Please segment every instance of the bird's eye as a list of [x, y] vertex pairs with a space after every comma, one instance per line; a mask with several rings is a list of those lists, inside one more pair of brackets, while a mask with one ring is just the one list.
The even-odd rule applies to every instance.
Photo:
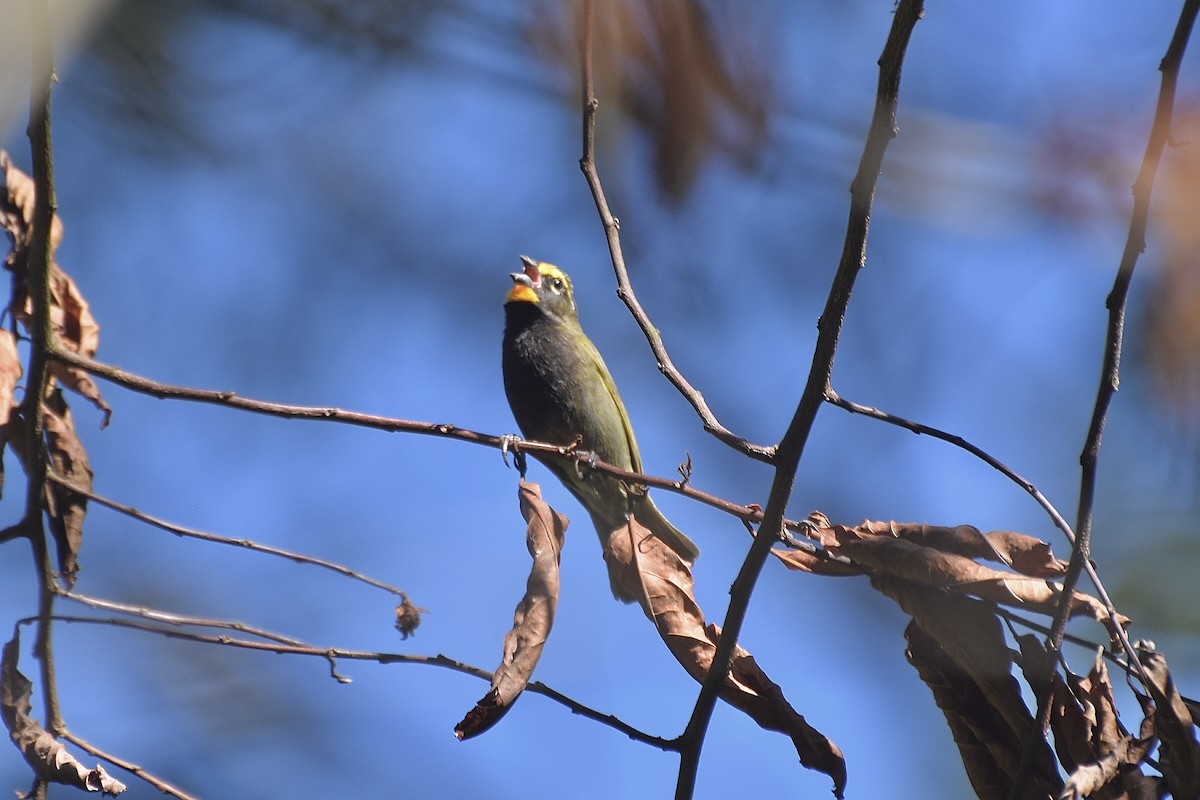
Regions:
[[562, 279], [558, 278], [553, 278], [551, 281], [551, 287], [553, 291], [561, 293], [564, 285]]

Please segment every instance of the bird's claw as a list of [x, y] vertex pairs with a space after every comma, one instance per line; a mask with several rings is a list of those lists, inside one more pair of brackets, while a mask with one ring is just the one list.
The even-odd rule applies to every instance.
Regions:
[[595, 451], [588, 452], [585, 462], [576, 458], [575, 466], [577, 477], [582, 480], [585, 476], [581, 464], [586, 462], [589, 474], [594, 473], [597, 465], [600, 460]]
[[507, 456], [510, 449], [512, 450], [514, 465], [517, 469], [522, 479], [526, 476], [527, 464], [525, 454], [520, 449], [521, 438], [513, 434], [504, 434], [500, 436], [500, 446], [503, 463], [508, 466]]

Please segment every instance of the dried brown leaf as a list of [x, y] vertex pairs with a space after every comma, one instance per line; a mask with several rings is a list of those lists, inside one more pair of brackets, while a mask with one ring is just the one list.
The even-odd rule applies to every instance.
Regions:
[[[23, 274], [26, 267], [25, 261], [30, 241], [36, 193], [33, 179], [13, 164], [6, 151], [0, 150], [0, 171], [4, 172], [6, 191], [0, 195], [0, 224], [11, 238], [13, 243], [5, 262], [7, 267]], [[63, 232], [61, 220], [55, 214], [51, 227], [51, 256], [61, 241]]]
[[1149, 690], [1155, 705], [1155, 730], [1160, 742], [1159, 753], [1163, 776], [1173, 796], [1177, 798], [1200, 798], [1200, 747], [1197, 743], [1194, 724], [1190, 713], [1175, 685], [1163, 655], [1149, 642], [1137, 642], [1137, 652], [1150, 680]]
[[908, 644], [906, 656], [922, 680], [930, 689], [939, 708], [943, 711], [972, 786], [980, 800], [1000, 800], [1007, 797], [1013, 760], [1013, 749], [1021, 743], [1012, 741], [1011, 732], [1003, 718], [989, 702], [977, 683], [940, 647], [935, 639], [921, 629], [915, 622], [911, 622], [904, 633]]
[[[55, 387], [47, 396], [43, 404], [46, 441], [50, 463], [55, 473], [85, 489], [91, 490], [93, 477], [86, 452], [74, 429], [72, 416], [60, 389]], [[87, 507], [87, 498], [54, 482], [46, 482], [46, 505], [51, 531], [55, 539], [61, 576], [68, 587], [73, 586], [79, 567], [77, 559], [83, 536], [83, 524]]]
[[[909, 658], [932, 691], [956, 738], [967, 772], [980, 795], [1006, 797], [1019, 765], [1027, 739], [1040, 735], [1033, 717], [1026, 706], [1019, 685], [1011, 673], [1012, 656], [993, 608], [988, 603], [936, 590], [889, 576], [876, 576], [871, 581], [879, 591], [892, 598], [913, 618], [915, 628], [905, 633], [909, 640]], [[1039, 743], [1032, 775], [1023, 796], [1040, 798], [1057, 791], [1061, 783], [1050, 747], [1044, 740]]]
[[22, 365], [16, 347], [15, 335], [6, 330], [0, 330], [0, 490], [4, 489], [4, 479], [3, 452], [8, 443], [15, 425], [10, 425], [17, 410], [17, 406], [14, 398], [16, 386], [22, 375]]
[[127, 790], [125, 785], [109, 775], [99, 765], [89, 770], [31, 716], [32, 683], [18, 670], [19, 646], [19, 634], [5, 644], [0, 661], [0, 714], [12, 740], [38, 778], [94, 792], [117, 795]]
[[[52, 264], [51, 283], [52, 304], [51, 309], [52, 324], [59, 344], [66, 349], [88, 358], [95, 357], [99, 344], [99, 326], [90, 311], [89, 306], [75, 282], [56, 264]], [[95, 407], [104, 412], [102, 427], [108, 424], [112, 411], [101, 395], [98, 387], [90, 375], [81, 369], [52, 360], [50, 373], [65, 386], [91, 401]]]
[[852, 565], [813, 553], [800, 550], [775, 548], [770, 551], [788, 569], [807, 572], [814, 574], [838, 577], [864, 574], [862, 570]]
[[[17, 278], [9, 309], [28, 331], [32, 312], [32, 302], [27, 290], [26, 278], [36, 188], [32, 179], [13, 165], [4, 152], [0, 150], [0, 168], [4, 171], [7, 190], [0, 198], [0, 224], [10, 236], [13, 244], [4, 262]], [[52, 221], [50, 258], [51, 324], [59, 345], [71, 351], [89, 358], [95, 356], [99, 343], [99, 327], [77, 285], [54, 260], [54, 254], [62, 238], [63, 230], [60, 218], [55, 214]], [[50, 366], [51, 374], [69, 389], [85, 397], [104, 413], [102, 426], [107, 424], [112, 410], [103, 399], [97, 385], [85, 371], [53, 361]]]
[[551, 508], [541, 497], [539, 485], [521, 480], [519, 488], [519, 497], [522, 516], [528, 522], [526, 543], [533, 560], [525, 594], [515, 611], [513, 627], [505, 637], [502, 662], [494, 674], [490, 690], [455, 728], [455, 735], [461, 740], [477, 736], [494, 726], [504, 715], [528, 685], [552, 628], [559, 592], [559, 565], [568, 519]]
[[23, 373], [22, 365], [16, 347], [16, 340], [14, 335], [6, 330], [0, 330], [0, 427], [7, 424], [15, 407], [14, 396], [16, 386]]
[[1140, 769], [1153, 744], [1151, 736], [1135, 738], [1123, 732], [1119, 726], [1114, 691], [1105, 663], [1098, 653], [1088, 676], [1083, 677], [1070, 673], [1060, 676], [1053, 659], [1037, 636], [1025, 635], [1017, 637], [1021, 652], [1021, 665], [1040, 702], [1044, 702], [1048, 685], [1052, 694], [1050, 722], [1060, 763], [1068, 773], [1062, 797], [1147, 798], [1156, 797], [1157, 779], [1144, 775]]
[[[855, 528], [833, 526], [826, 536], [831, 540], [827, 547], [831, 552], [845, 557], [876, 575], [888, 575], [930, 587], [947, 589], [1003, 604], [1045, 614], [1054, 614], [1061, 597], [1061, 586], [1048, 580], [1009, 573], [983, 566], [964, 556], [941, 551], [903, 539], [874, 534], [862, 526]], [[1108, 611], [1100, 601], [1089, 595], [1076, 591], [1071, 594], [1070, 611], [1071, 616], [1086, 614], [1100, 621], [1108, 619]], [[1128, 619], [1120, 618], [1121, 625], [1128, 624]]]
[[993, 531], [983, 535], [978, 528], [969, 525], [949, 526], [937, 526], [915, 523], [864, 521], [856, 529], [876, 535], [897, 538], [939, 551], [974, 559], [979, 558], [1000, 562], [1023, 574], [1038, 577], [1048, 577], [1065, 573], [1067, 564], [1054, 556], [1048, 543], [1025, 534], [1007, 531]]
[[[715, 13], [714, 5], [686, 0], [627, 0], [606, 3], [605, 13], [597, 16], [595, 28], [595, 65], [599, 82], [633, 122], [643, 127], [653, 146], [653, 168], [657, 186], [666, 198], [676, 202], [686, 196], [703, 164], [717, 153], [726, 153], [740, 163], [753, 163], [763, 144], [770, 105], [767, 101], [767, 75], [749, 42], [744, 15]], [[578, 58], [577, 41], [581, 3], [539, 2], [532, 35], [539, 48], [574, 71]]]
[[[689, 566], [671, 549], [631, 516], [625, 525], [611, 532], [606, 538], [604, 549], [611, 581], [626, 596], [636, 598], [675, 658], [696, 681], [703, 682], [711, 666], [719, 633], [715, 626], [706, 626], [703, 613], [695, 600], [692, 575]], [[748, 652], [739, 646], [735, 648], [730, 671], [720, 691], [721, 698], [748, 715], [765, 729], [781, 732], [790, 737], [803, 766], [828, 774], [833, 779], [835, 796], [841, 798], [846, 779], [845, 763], [840, 748], [812, 726], [789, 704], [779, 687], [767, 677]]]

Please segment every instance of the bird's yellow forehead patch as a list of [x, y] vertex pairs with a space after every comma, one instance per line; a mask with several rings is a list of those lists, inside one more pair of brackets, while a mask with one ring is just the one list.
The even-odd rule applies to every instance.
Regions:
[[545, 262], [538, 262], [538, 271], [540, 276], [545, 279], [560, 279], [568, 287], [570, 287], [570, 279], [560, 268], [555, 265]]

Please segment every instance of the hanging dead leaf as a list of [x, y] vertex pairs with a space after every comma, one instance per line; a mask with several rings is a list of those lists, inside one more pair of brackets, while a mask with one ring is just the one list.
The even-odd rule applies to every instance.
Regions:
[[1038, 637], [1031, 635], [1016, 636], [1021, 652], [1021, 667], [1040, 705], [1046, 701], [1048, 691], [1052, 694], [1050, 722], [1059, 762], [1068, 773], [1061, 797], [1076, 798], [1089, 797], [1106, 789], [1106, 796], [1120, 798], [1157, 798], [1157, 780], [1143, 773], [1140, 768], [1150, 751], [1154, 739], [1149, 734], [1136, 738], [1124, 733], [1119, 724], [1114, 692], [1104, 661], [1099, 652], [1087, 677], [1070, 674], [1060, 675], [1055, 661]]
[[16, 340], [12, 333], [6, 330], [0, 330], [0, 492], [3, 488], [4, 479], [3, 453], [12, 434], [10, 424], [17, 409], [14, 398], [16, 386], [22, 375], [22, 367], [16, 347]]
[[935, 701], [944, 714], [972, 786], [980, 800], [1001, 800], [1008, 796], [1016, 766], [1020, 760], [1022, 743], [1016, 737], [1004, 717], [991, 702], [979, 683], [941, 647], [936, 639], [928, 634], [914, 621], [906, 628], [905, 635], [908, 644], [906, 656], [922, 680], [932, 691]]
[[559, 592], [559, 562], [569, 520], [549, 506], [541, 497], [539, 485], [521, 480], [519, 486], [520, 511], [527, 523], [526, 543], [533, 560], [525, 594], [515, 611], [513, 627], [504, 638], [503, 659], [493, 676], [490, 690], [454, 729], [457, 739], [464, 740], [482, 734], [500, 720], [528, 685], [552, 628]]
[[[52, 323], [59, 346], [90, 359], [95, 356], [99, 345], [99, 326], [90, 311], [89, 306], [75, 282], [57, 264], [53, 264], [51, 278], [52, 305], [51, 310]], [[51, 372], [64, 386], [86, 398], [98, 409], [105, 413], [100, 427], [107, 426], [113, 412], [101, 395], [97, 385], [88, 373], [76, 367], [68, 366], [58, 361], [51, 361]]]
[[[12, 239], [13, 245], [5, 262], [8, 268], [23, 274], [26, 267], [24, 260], [27, 256], [34, 214], [36, 191], [33, 179], [14, 165], [6, 151], [0, 150], [0, 170], [4, 173], [6, 190], [0, 197], [0, 224]], [[62, 221], [55, 215], [52, 221], [50, 237], [51, 257], [62, 240]]]
[[16, 340], [12, 333], [6, 330], [0, 330], [0, 427], [7, 424], [15, 406], [14, 397], [15, 388], [23, 373], [22, 365], [16, 347]]
[[[891, 531], [904, 527], [886, 523], [868, 523], [853, 528], [837, 525], [818, 530], [815, 535], [831, 554], [844, 557], [873, 575], [887, 575], [930, 587], [941, 588], [1044, 614], [1054, 614], [1061, 597], [1061, 589], [1057, 584], [1045, 579], [1005, 572], [978, 564], [969, 557], [923, 545], [907, 538], [896, 538]], [[1076, 590], [1071, 596], [1070, 611], [1072, 616], [1086, 614], [1100, 621], [1108, 620], [1108, 610], [1098, 599]], [[945, 536], [938, 532], [929, 537], [931, 541], [962, 543], [962, 538], [956, 535]], [[986, 539], [985, 549], [994, 553], [991, 541]], [[1129, 620], [1121, 616], [1117, 621], [1126, 626]], [[935, 529], [939, 531], [955, 531], [961, 529]]]
[[855, 529], [881, 536], [889, 536], [939, 551], [974, 559], [979, 558], [1000, 562], [1023, 574], [1038, 577], [1049, 577], [1065, 573], [1067, 563], [1054, 557], [1049, 544], [1034, 537], [1010, 531], [994, 531], [984, 534], [971, 525], [938, 526], [915, 523], [864, 521]]
[[[655, 626], [671, 653], [695, 680], [703, 682], [712, 664], [719, 628], [705, 625], [703, 613], [695, 600], [693, 579], [689, 566], [670, 548], [631, 516], [625, 525], [613, 531], [605, 538], [604, 555], [613, 585], [620, 588], [622, 594], [636, 599]], [[765, 729], [781, 732], [790, 737], [803, 766], [828, 774], [833, 779], [835, 796], [842, 797], [846, 779], [845, 762], [840, 749], [812, 726], [789, 704], [779, 687], [767, 677], [748, 652], [739, 646], [735, 650], [730, 671], [720, 691], [721, 698], [748, 715]]]
[[[60, 389], [55, 386], [43, 401], [46, 444], [53, 472], [74, 484], [89, 491], [92, 487], [93, 475], [86, 452], [74, 429], [72, 416]], [[87, 498], [55, 482], [46, 482], [46, 507], [51, 530], [57, 546], [60, 573], [68, 588], [73, 587], [79, 567], [77, 558], [83, 535], [83, 524], [87, 506]]]
[[1149, 690], [1155, 706], [1155, 732], [1159, 739], [1159, 756], [1164, 778], [1173, 796], [1179, 798], [1200, 798], [1200, 750], [1196, 738], [1196, 727], [1167, 667], [1165, 657], [1157, 650], [1152, 642], [1141, 641], [1134, 646], [1150, 680]]
[[[28, 257], [36, 192], [33, 180], [12, 164], [6, 153], [0, 150], [0, 168], [4, 171], [7, 190], [0, 199], [0, 224], [10, 236], [12, 246], [4, 262], [16, 277], [9, 310], [28, 331], [32, 312], [32, 305], [27, 286]], [[52, 219], [50, 261], [51, 325], [59, 346], [88, 358], [93, 358], [99, 346], [99, 327], [77, 285], [53, 259], [63, 234], [61, 219], [56, 214]], [[112, 413], [92, 378], [82, 370], [52, 360], [50, 369], [53, 376], [69, 389], [83, 396], [104, 413], [102, 427], [107, 425]]]
[[111, 776], [99, 765], [89, 770], [31, 716], [32, 683], [18, 670], [19, 646], [19, 634], [5, 644], [0, 661], [0, 714], [12, 740], [38, 778], [94, 792], [117, 795], [126, 791], [126, 786]]

